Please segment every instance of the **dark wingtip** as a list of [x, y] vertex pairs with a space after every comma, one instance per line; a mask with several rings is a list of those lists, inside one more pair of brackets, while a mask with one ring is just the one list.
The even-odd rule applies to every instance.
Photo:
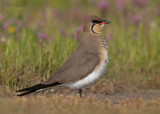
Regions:
[[34, 92], [36, 91], [30, 91], [28, 92], [26, 92], [18, 95], [16, 96], [21, 97]]
[[16, 91], [17, 92], [21, 92], [30, 91], [37, 90], [45, 85], [43, 84], [39, 84], [26, 88], [21, 89]]
[[16, 90], [18, 91], [14, 91], [17, 92], [22, 92], [20, 90]]
[[63, 83], [56, 82], [55, 83], [46, 85], [44, 84], [38, 84], [34, 86], [28, 88], [24, 88], [16, 91], [17, 92], [26, 92], [24, 93], [17, 95], [18, 96], [23, 96], [34, 92], [40, 89], [41, 89], [54, 86], [62, 84]]
[[22, 92], [27, 91], [25, 87], [24, 89], [17, 90], [16, 92]]

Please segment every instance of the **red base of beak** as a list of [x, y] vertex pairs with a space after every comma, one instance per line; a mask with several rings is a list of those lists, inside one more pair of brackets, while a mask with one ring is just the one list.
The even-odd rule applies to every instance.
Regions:
[[99, 24], [109, 24], [111, 22], [107, 20], [104, 21]]
[[100, 24], [107, 24], [105, 22], [101, 22]]

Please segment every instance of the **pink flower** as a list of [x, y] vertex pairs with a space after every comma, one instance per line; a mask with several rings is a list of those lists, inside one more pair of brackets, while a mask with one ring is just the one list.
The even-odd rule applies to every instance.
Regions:
[[41, 39], [45, 39], [44, 40], [48, 38], [48, 35], [44, 33], [40, 32], [42, 33], [39, 33], [39, 36]]
[[1, 14], [0, 15], [0, 21], [2, 21], [2, 23], [5, 19], [6, 18], [5, 15]]
[[132, 3], [137, 6], [140, 7], [144, 7], [148, 5], [148, 0], [132, 0]]
[[160, 8], [157, 9], [157, 14], [160, 15]]
[[8, 28], [8, 24], [6, 23], [4, 23], [3, 26], [3, 30], [6, 30]]
[[61, 35], [65, 37], [68, 37], [68, 35], [64, 29], [61, 30]]
[[123, 9], [124, 11], [125, 4], [124, 0], [117, 0], [116, 3], [118, 10], [122, 11]]
[[139, 25], [140, 21], [141, 21], [141, 17], [139, 15], [135, 15], [133, 18], [134, 23], [137, 25]]
[[109, 33], [107, 37], [106, 38], [107, 41], [109, 41], [113, 39], [113, 33]]
[[108, 2], [107, 2], [103, 0], [101, 0], [98, 4], [99, 8], [103, 10], [107, 10], [109, 6]]
[[76, 29], [76, 38], [79, 39], [81, 35], [83, 28], [84, 27], [80, 26]]

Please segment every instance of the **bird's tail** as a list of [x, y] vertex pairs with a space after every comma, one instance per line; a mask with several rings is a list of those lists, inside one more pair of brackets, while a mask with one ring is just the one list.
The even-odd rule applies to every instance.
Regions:
[[23, 96], [37, 91], [41, 89], [42, 89], [55, 86], [62, 84], [63, 83], [56, 82], [52, 84], [38, 84], [31, 87], [26, 88], [15, 91], [18, 92], [25, 92], [23, 93], [22, 93], [16, 96]]

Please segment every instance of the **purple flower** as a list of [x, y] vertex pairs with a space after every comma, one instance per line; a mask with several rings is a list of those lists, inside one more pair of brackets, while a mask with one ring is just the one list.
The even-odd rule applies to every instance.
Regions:
[[160, 15], [160, 8], [157, 9], [157, 14]]
[[148, 5], [148, 0], [132, 0], [132, 3], [137, 6], [140, 7], [144, 7]]
[[44, 27], [45, 25], [45, 23], [41, 21], [38, 21], [37, 24], [38, 27]]
[[65, 37], [68, 37], [68, 35], [64, 29], [61, 30], [61, 35]]
[[76, 38], [79, 39], [81, 35], [83, 28], [84, 27], [80, 26], [76, 29]]
[[125, 6], [125, 4], [124, 0], [117, 0], [116, 3], [118, 10], [123, 11]]
[[6, 23], [4, 23], [3, 26], [3, 30], [6, 30], [8, 28], [8, 24]]
[[53, 17], [57, 17], [59, 14], [59, 10], [57, 9], [53, 9], [52, 11], [52, 15]]
[[44, 33], [40, 32], [42, 33], [39, 33], [39, 36], [41, 39], [45, 39], [44, 40], [48, 38], [48, 35]]
[[6, 18], [5, 15], [1, 14], [0, 15], [0, 21], [2, 21], [2, 23], [5, 19]]
[[109, 41], [113, 39], [113, 33], [109, 33], [107, 37], [106, 38], [107, 41]]
[[139, 15], [135, 15], [133, 18], [134, 23], [137, 25], [139, 25], [140, 21], [141, 21], [141, 17]]
[[98, 5], [101, 10], [107, 10], [109, 6], [108, 2], [107, 2], [103, 0], [99, 2]]

